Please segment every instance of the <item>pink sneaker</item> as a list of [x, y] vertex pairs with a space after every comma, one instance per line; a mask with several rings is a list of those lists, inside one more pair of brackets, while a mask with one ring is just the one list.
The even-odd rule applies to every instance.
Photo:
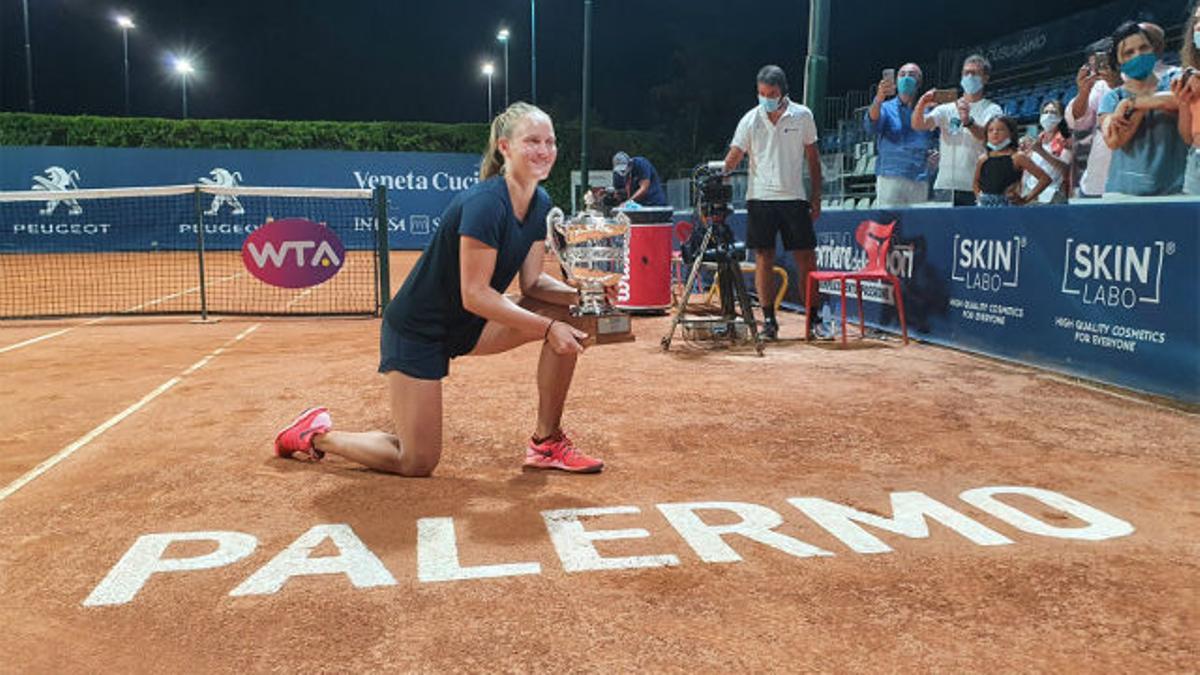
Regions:
[[603, 461], [586, 455], [579, 451], [565, 433], [560, 431], [540, 443], [536, 443], [531, 439], [528, 446], [524, 463], [525, 467], [545, 469], [555, 469], [578, 473], [599, 473], [604, 467]]
[[[323, 458], [325, 453], [313, 447], [313, 438], [315, 434], [329, 432], [332, 427], [331, 418], [326, 407], [315, 407], [304, 411], [290, 424], [279, 433], [275, 440], [275, 453], [277, 457], [302, 459], [309, 461], [317, 461]], [[304, 457], [292, 457], [298, 452]]]

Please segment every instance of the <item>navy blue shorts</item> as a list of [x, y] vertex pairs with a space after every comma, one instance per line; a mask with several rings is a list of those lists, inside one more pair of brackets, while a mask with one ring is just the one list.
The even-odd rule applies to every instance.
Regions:
[[381, 354], [379, 372], [398, 371], [414, 378], [426, 380], [439, 380], [448, 376], [450, 356], [448, 347], [444, 343], [428, 341], [404, 335], [395, 329], [386, 321], [381, 321], [380, 342], [380, 350]]

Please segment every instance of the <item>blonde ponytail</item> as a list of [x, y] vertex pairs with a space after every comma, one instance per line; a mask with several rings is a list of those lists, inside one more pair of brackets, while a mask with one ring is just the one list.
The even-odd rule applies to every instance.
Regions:
[[499, 149], [497, 141], [501, 138], [511, 138], [514, 131], [519, 121], [530, 115], [538, 114], [546, 115], [541, 109], [533, 105], [523, 102], [515, 102], [494, 118], [491, 124], [489, 142], [483, 157], [480, 169], [480, 180], [486, 180], [504, 172], [505, 159]]

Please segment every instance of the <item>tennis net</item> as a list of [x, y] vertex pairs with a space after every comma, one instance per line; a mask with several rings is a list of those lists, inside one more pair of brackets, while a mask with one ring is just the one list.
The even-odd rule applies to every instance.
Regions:
[[386, 193], [382, 190], [330, 189], [185, 185], [137, 188], [42, 190], [0, 192], [0, 319], [129, 314], [234, 314], [277, 315], [378, 314], [387, 300], [387, 238], [377, 223], [386, 223]]

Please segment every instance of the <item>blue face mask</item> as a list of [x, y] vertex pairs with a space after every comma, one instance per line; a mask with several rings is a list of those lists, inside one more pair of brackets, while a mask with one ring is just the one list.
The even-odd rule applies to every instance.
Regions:
[[783, 97], [776, 99], [760, 96], [758, 96], [759, 103], [766, 113], [775, 113], [779, 108]]
[[910, 76], [902, 76], [897, 81], [897, 90], [899, 94], [906, 96], [910, 96], [916, 93], [918, 86], [917, 78]]
[[1121, 72], [1125, 75], [1135, 80], [1146, 80], [1152, 73], [1158, 59], [1154, 53], [1145, 53], [1131, 59], [1121, 66]]
[[960, 83], [964, 91], [969, 95], [975, 95], [982, 91], [984, 86], [982, 78], [976, 75], [967, 75], [962, 77]]
[[1011, 145], [1011, 137], [1010, 139], [1006, 139], [1000, 144], [987, 143], [988, 148], [993, 151], [999, 151], [1004, 149]]
[[1200, 32], [1193, 32], [1193, 42], [1197, 49], [1200, 49]]

